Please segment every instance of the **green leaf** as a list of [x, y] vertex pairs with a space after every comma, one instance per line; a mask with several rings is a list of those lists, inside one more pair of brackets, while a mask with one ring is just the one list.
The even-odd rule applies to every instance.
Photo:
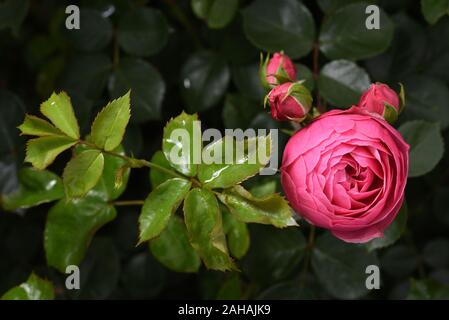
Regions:
[[359, 2], [363, 2], [363, 0], [317, 0], [318, 4], [322, 11], [327, 14], [331, 13], [336, 10], [342, 7], [352, 3]]
[[[261, 169], [267, 165], [270, 159], [272, 143], [270, 135], [265, 136], [251, 137], [244, 140], [237, 140], [234, 136], [228, 135], [207, 145], [203, 150], [203, 160], [198, 169], [198, 179], [206, 186], [212, 188], [226, 188], [231, 187], [257, 174]], [[205, 160], [205, 154], [209, 158], [207, 162]], [[261, 151], [265, 151], [264, 155]]]
[[440, 122], [441, 126], [443, 130], [449, 127], [449, 109], [447, 106], [447, 101], [449, 101], [449, 90], [444, 82], [438, 79], [432, 77], [419, 75], [421, 76], [411, 76], [404, 80], [404, 84], [407, 89], [407, 105], [404, 112], [405, 118], [408, 120], [426, 120], [432, 122]]
[[119, 64], [110, 80], [109, 87], [110, 97], [114, 99], [124, 95], [131, 89], [131, 101], [133, 101], [133, 115], [132, 122], [136, 122], [141, 123], [150, 120], [160, 120], [162, 103], [166, 88], [163, 80], [159, 72], [150, 64], [143, 60], [135, 58], [125, 58], [120, 60]]
[[18, 36], [20, 27], [26, 16], [28, 12], [29, 8], [29, 0], [5, 0], [0, 5], [0, 30], [6, 28], [10, 28], [14, 35]]
[[[233, 65], [242, 65], [254, 62], [254, 58], [259, 55], [259, 50], [252, 45], [247, 39], [242, 31], [239, 23], [233, 23], [226, 30], [223, 35], [223, 37], [219, 37], [219, 46], [220, 54], [225, 57], [228, 62]], [[240, 22], [241, 17], [239, 13], [238, 20]], [[236, 50], [237, 47], [240, 50]]]
[[54, 206], [49, 211], [44, 233], [44, 244], [46, 255], [48, 265], [54, 267], [64, 273], [67, 265], [79, 265], [83, 258], [94, 234], [100, 228], [107, 223], [113, 220], [116, 216], [116, 212], [115, 208], [109, 205], [100, 198], [92, 196], [88, 196], [80, 199], [61, 200]]
[[229, 256], [222, 224], [222, 217], [217, 200], [212, 192], [206, 189], [193, 188], [188, 194], [184, 202], [184, 217], [191, 245], [199, 254], [208, 269], [224, 271], [236, 269], [233, 261]]
[[240, 221], [247, 223], [271, 224], [279, 228], [283, 228], [289, 226], [298, 226], [292, 216], [292, 212], [286, 200], [278, 194], [274, 194], [260, 198], [255, 197], [241, 186], [238, 185], [233, 188], [225, 191], [218, 196], [221, 201], [229, 208], [231, 214], [235, 216]]
[[185, 224], [178, 216], [172, 216], [169, 221], [167, 226], [157, 239], [153, 239], [150, 243], [150, 248], [153, 255], [161, 264], [174, 271], [179, 272], [197, 272], [201, 264], [201, 261], [198, 255], [190, 244]]
[[218, 196], [221, 201], [227, 206], [232, 215], [240, 221], [247, 223], [251, 223], [270, 224], [278, 228], [283, 228], [291, 226], [297, 226], [295, 219], [293, 219], [291, 210], [286, 200], [278, 194], [274, 194], [260, 198], [253, 197], [250, 193], [241, 186], [239, 184], [233, 188], [225, 191]]
[[259, 104], [247, 98], [242, 94], [236, 94], [228, 93], [226, 96], [223, 110], [222, 115], [223, 122], [226, 128], [237, 128], [246, 129], [251, 126], [251, 122], [257, 114], [257, 113], [261, 112]]
[[266, 111], [267, 112], [262, 112], [257, 114], [251, 122], [250, 128], [273, 129], [281, 129], [280, 122], [279, 122], [275, 120], [271, 117], [271, 114]]
[[365, 272], [368, 265], [380, 265], [375, 252], [369, 253], [361, 246], [346, 243], [334, 237], [330, 233], [325, 233], [317, 239], [312, 256], [312, 266], [319, 280], [325, 289], [334, 297], [344, 299], [356, 299], [368, 294], [369, 290], [366, 288], [365, 283], [367, 275]]
[[[151, 184], [153, 189], [172, 177], [172, 176], [159, 170], [155, 169], [150, 169], [150, 178]], [[159, 150], [159, 151], [155, 152], [152, 158], [151, 157], [151, 162], [156, 164], [164, 168], [171, 170], [172, 168], [169, 162], [166, 158], [163, 152]]]
[[185, 179], [177, 178], [172, 178], [161, 184], [149, 194], [144, 203], [139, 220], [139, 226], [140, 232], [139, 239], [139, 243], [152, 239], [160, 235], [162, 231], [166, 228], [170, 218], [177, 209], [191, 187], [191, 182]]
[[[55, 57], [56, 58], [52, 59], [44, 62], [44, 64], [40, 68], [36, 77], [35, 89], [40, 98], [44, 98], [50, 96], [59, 81], [59, 78], [64, 68], [66, 62], [63, 55]], [[55, 46], [55, 44], [52, 45]]]
[[49, 136], [28, 140], [27, 146], [25, 162], [31, 163], [35, 168], [40, 169], [44, 169], [52, 163], [59, 154], [75, 145], [77, 141], [71, 138], [63, 136]]
[[421, 10], [424, 16], [424, 17], [429, 24], [434, 24], [442, 17], [449, 14], [449, 0], [421, 0]]
[[401, 208], [393, 222], [389, 226], [384, 232], [384, 236], [381, 238], [377, 238], [370, 241], [366, 245], [369, 251], [371, 251], [389, 246], [396, 242], [401, 236], [405, 230], [408, 216], [407, 211], [407, 204], [404, 202]]
[[271, 194], [276, 193], [278, 185], [278, 180], [275, 178], [260, 178], [260, 180], [256, 180], [254, 181], [254, 185], [250, 188], [250, 192], [254, 197], [258, 198], [262, 198], [266, 196], [270, 196]]
[[240, 278], [238, 273], [233, 273], [223, 284], [219, 290], [216, 299], [219, 300], [237, 300], [241, 299], [242, 293], [241, 283]]
[[26, 109], [24, 104], [20, 98], [11, 92], [4, 90], [0, 90], [0, 131], [1, 135], [0, 144], [0, 156], [15, 154], [18, 148], [20, 148], [21, 142], [19, 135], [17, 133], [16, 127], [20, 125], [23, 120], [23, 117]]
[[102, 13], [96, 10], [86, 9], [80, 9], [80, 28], [67, 30], [67, 36], [71, 44], [77, 49], [88, 52], [100, 51], [106, 47], [111, 41], [113, 33], [113, 28], [112, 24], [108, 18], [103, 16]]
[[[408, 78], [411, 74], [415, 73], [422, 68], [424, 55], [428, 55], [429, 49], [434, 47], [428, 41], [425, 30], [420, 22], [408, 16], [406, 12], [403, 11], [391, 17], [395, 26], [394, 39], [386, 52], [370, 59], [365, 62], [365, 66], [369, 72], [370, 76], [377, 81], [388, 83], [394, 83], [401, 82]], [[429, 68], [425, 67], [427, 74]]]
[[239, 0], [213, 0], [207, 18], [207, 23], [210, 28], [214, 29], [218, 29], [226, 27], [233, 19], [237, 12], [239, 5]]
[[216, 299], [218, 293], [223, 283], [226, 279], [226, 276], [230, 274], [230, 273], [219, 272], [202, 268], [199, 273], [199, 277], [198, 285], [200, 292], [201, 298], [206, 299]]
[[146, 7], [136, 7], [123, 15], [119, 21], [118, 30], [118, 41], [123, 50], [131, 55], [142, 56], [150, 56], [160, 51], [166, 44], [168, 40], [169, 30], [168, 24], [164, 16], [157, 10]]
[[[262, 85], [259, 74], [259, 63], [254, 63], [247, 65], [238, 65], [232, 67], [232, 79], [239, 91], [242, 95], [253, 100], [254, 101], [259, 102], [263, 101], [266, 91]], [[258, 111], [260, 111], [259, 103], [257, 106], [259, 107]]]
[[0, 157], [0, 193], [5, 195], [13, 192], [19, 188], [18, 171], [17, 158], [13, 155], [8, 155], [6, 156]]
[[197, 163], [200, 161], [202, 144], [201, 127], [197, 114], [190, 115], [183, 112], [178, 116], [169, 121], [164, 128], [162, 147], [163, 152], [170, 165], [179, 172], [190, 177], [196, 176], [197, 170]]
[[223, 219], [223, 225], [224, 231], [227, 237], [227, 241], [229, 249], [231, 255], [237, 259], [241, 259], [245, 255], [249, 249], [250, 243], [250, 238], [249, 231], [246, 224], [238, 220], [228, 212], [226, 207], [224, 211], [222, 207]]
[[220, 56], [211, 52], [202, 52], [195, 53], [189, 57], [183, 66], [181, 72], [181, 93], [187, 106], [189, 112], [203, 111], [212, 107], [217, 104], [226, 91], [230, 77], [230, 72], [225, 60]]
[[412, 279], [410, 289], [407, 298], [409, 300], [449, 300], [449, 287], [438, 283], [431, 279], [426, 279], [418, 280]]
[[354, 62], [346, 60], [335, 60], [328, 63], [322, 68], [318, 78], [318, 85], [321, 95], [331, 104], [335, 106], [348, 108], [358, 103], [361, 93], [369, 87], [371, 83], [369, 76], [366, 71], [358, 66]]
[[206, 18], [211, 5], [213, 0], [191, 0], [190, 2], [193, 13], [199, 18], [204, 19]]
[[127, 94], [107, 104], [97, 116], [92, 126], [91, 136], [90, 140], [97, 146], [107, 151], [110, 151], [118, 147], [121, 143], [128, 123], [130, 118], [130, 91]]
[[[27, 57], [26, 58], [28, 62], [33, 63], [40, 65], [45, 62], [45, 60], [51, 56], [56, 50], [57, 46], [61, 44], [59, 41], [60, 39], [56, 39], [49, 34], [45, 34], [37, 34], [33, 36], [30, 40], [30, 42], [27, 46], [26, 53]], [[52, 93], [50, 92], [48, 96]], [[61, 15], [61, 13], [58, 14]]]
[[312, 72], [306, 65], [300, 64], [295, 64], [297, 71], [297, 80], [304, 80], [304, 81], [303, 85], [310, 91], [312, 91], [315, 87], [315, 82], [314, 77]]
[[243, 10], [243, 26], [246, 37], [257, 47], [265, 51], [274, 52], [284, 50], [286, 54], [295, 59], [306, 55], [311, 51], [315, 37], [315, 24], [312, 16], [308, 9], [301, 2], [294, 0], [282, 0], [278, 1], [264, 0], [257, 0]]
[[340, 8], [330, 15], [323, 23], [320, 34], [319, 39], [320, 50], [330, 59], [343, 59], [356, 60], [368, 58], [379, 54], [385, 51], [389, 46], [393, 38], [394, 28], [393, 24], [385, 12], [380, 10], [380, 29], [367, 29], [366, 22], [368, 16], [365, 12], [368, 3], [354, 3]]
[[239, 0], [191, 0], [191, 5], [192, 9], [196, 16], [200, 18], [205, 20], [209, 27], [209, 28], [216, 29], [224, 28], [226, 26], [231, 22], [235, 15], [237, 11], [239, 3]]
[[64, 92], [60, 92], [59, 94], [53, 93], [49, 99], [41, 104], [40, 110], [54, 125], [68, 136], [74, 139], [79, 139], [80, 135], [78, 123], [74, 113], [72, 105], [69, 96]]
[[105, 299], [110, 298], [117, 286], [121, 272], [120, 256], [111, 239], [99, 237], [93, 240], [84, 260], [83, 261], [80, 266], [80, 290], [71, 290], [71, 298], [82, 300]]
[[18, 190], [10, 194], [2, 196], [1, 201], [2, 207], [6, 210], [12, 210], [28, 208], [60, 199], [64, 197], [64, 188], [61, 179], [55, 174], [49, 171], [43, 171], [30, 168], [23, 168], [19, 174], [20, 185]]
[[27, 280], [27, 281], [18, 286], [11, 289], [2, 296], [1, 300], [54, 300], [54, 288], [52, 283], [37, 276], [36, 274], [32, 273]]
[[65, 135], [61, 131], [45, 120], [31, 115], [26, 115], [24, 121], [18, 128], [21, 132], [22, 135], [49, 136], [54, 135]]
[[[129, 179], [130, 169], [126, 166], [127, 162], [126, 160], [116, 156], [108, 154], [103, 154], [104, 160], [104, 165], [103, 172], [96, 186], [90, 191], [93, 195], [101, 197], [105, 201], [109, 201], [117, 199], [125, 190]], [[79, 154], [86, 150], [96, 150], [83, 145], [78, 145], [75, 149], [75, 153]], [[111, 151], [120, 155], [125, 155], [124, 148], [120, 146]], [[117, 176], [120, 170], [122, 174], [120, 187], [116, 185]]]
[[84, 195], [96, 186], [103, 172], [104, 164], [104, 156], [99, 150], [87, 150], [77, 155], [68, 162], [63, 173], [63, 180], [66, 193], [69, 198], [85, 196]]
[[444, 150], [444, 143], [441, 134], [439, 124], [417, 120], [404, 123], [399, 129], [406, 142], [410, 145], [410, 150], [409, 177], [416, 177], [421, 176], [431, 171], [436, 166], [443, 156]]
[[[101, 53], [97, 53], [93, 54], [77, 54], [72, 59], [68, 60], [60, 77], [60, 87], [70, 93], [75, 105], [78, 119], [81, 120], [80, 115], [80, 108], [86, 109], [90, 112], [94, 100], [98, 99], [103, 93], [112, 69], [112, 62], [109, 56]], [[129, 89], [128, 87], [122, 94], [126, 93]]]
[[449, 35], [449, 19], [442, 19], [441, 21], [427, 31], [424, 35], [423, 48], [422, 49], [426, 55], [425, 65], [420, 65], [420, 69], [424, 69], [426, 74], [430, 74], [445, 80], [447, 84], [449, 80], [449, 75], [446, 71], [449, 67], [449, 43], [446, 41], [441, 41], [441, 39], [447, 39]]
[[300, 270], [300, 264], [303, 258], [306, 246], [306, 241], [302, 233], [298, 228], [276, 229], [270, 226], [256, 225], [250, 225], [251, 241], [251, 246], [247, 254], [242, 261], [242, 267], [246, 276], [253, 281], [264, 286], [283, 280], [299, 270]]
[[[104, 165], [103, 174], [100, 179], [97, 185], [91, 192], [99, 193], [104, 195], [104, 199], [109, 201], [114, 200], [121, 196], [126, 189], [128, 182], [131, 169], [125, 165], [128, 163], [123, 159], [112, 155], [106, 154], [104, 157]], [[121, 155], [125, 155], [125, 153], [122, 146], [119, 146], [112, 151]], [[117, 185], [117, 175], [120, 170], [121, 172], [121, 185]]]
[[400, 278], [406, 278], [410, 275], [417, 269], [418, 263], [418, 257], [416, 252], [410, 247], [402, 245], [395, 245], [395, 246], [388, 248], [386, 252], [381, 256], [381, 270], [387, 274], [393, 277]]

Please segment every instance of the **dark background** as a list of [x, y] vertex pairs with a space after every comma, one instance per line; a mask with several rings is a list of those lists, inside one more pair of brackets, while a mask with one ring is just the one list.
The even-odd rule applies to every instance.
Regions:
[[[127, 59], [142, 59], [149, 68], [134, 68], [133, 92], [151, 105], [144, 113], [134, 112], [125, 139], [126, 151], [137, 157], [148, 159], [159, 149], [164, 123], [184, 110], [198, 111], [204, 127], [223, 128], [238, 127], [279, 128], [262, 107], [263, 90], [259, 86], [257, 71], [260, 50], [245, 38], [242, 26], [242, 14], [238, 12], [230, 24], [222, 29], [210, 29], [205, 22], [195, 16], [188, 1], [125, 1], [115, 0], [79, 1], [79, 7], [104, 14], [114, 8], [113, 13], [107, 17], [112, 27], [112, 35], [101, 45], [101, 25], [82, 25], [90, 30], [80, 36], [70, 35], [64, 27], [65, 9], [72, 1], [29, 1], [13, 13], [0, 13], [0, 192], [5, 195], [17, 188], [17, 169], [23, 166], [24, 142], [15, 127], [22, 121], [25, 113], [37, 114], [39, 105], [54, 91], [66, 90], [72, 98], [73, 104], [84, 133], [88, 131], [93, 115], [118, 93], [114, 89], [114, 75]], [[82, 266], [82, 289], [74, 293], [64, 290], [64, 275], [46, 266], [45, 255], [42, 241], [47, 212], [51, 205], [44, 205], [14, 213], [0, 211], [0, 294], [26, 280], [31, 270], [54, 281], [58, 299], [151, 298], [243, 298], [347, 298], [334, 291], [347, 292], [352, 289], [343, 286], [332, 291], [328, 288], [342, 285], [332, 277], [348, 277], [342, 283], [350, 283], [353, 271], [349, 265], [347, 274], [316, 278], [313, 268], [304, 263], [304, 241], [309, 229], [305, 221], [299, 230], [277, 230], [273, 227], [251, 226], [251, 248], [246, 257], [239, 263], [242, 273], [224, 273], [202, 270], [197, 274], [184, 274], [172, 272], [157, 262], [151, 255], [146, 245], [136, 246], [138, 208], [119, 208], [117, 218], [97, 233]], [[446, 153], [435, 169], [422, 177], [409, 179], [407, 188], [408, 216], [407, 228], [395, 245], [375, 251], [380, 263], [382, 281], [381, 290], [359, 294], [353, 297], [368, 299], [389, 298], [403, 299], [410, 295], [410, 278], [425, 281], [427, 295], [418, 290], [420, 298], [449, 297], [446, 287], [449, 283], [449, 187], [449, 160]], [[374, 81], [387, 82], [397, 89], [397, 82], [404, 82], [414, 108], [427, 108], [431, 115], [406, 114], [404, 119], [440, 119], [439, 108], [449, 109], [449, 17], [445, 16], [436, 25], [430, 25], [424, 20], [418, 0], [376, 1], [395, 23], [394, 37], [388, 49], [382, 54], [358, 61]], [[154, 7], [164, 15], [168, 25], [167, 43], [153, 53], [138, 58], [118, 47], [116, 32], [120, 19], [129, 11], [142, 6]], [[151, 189], [147, 170], [133, 170], [124, 199], [144, 199]], [[183, 83], [187, 71], [207, 69], [205, 85], [186, 92]], [[317, 30], [327, 17], [315, 1], [303, 1], [314, 17]], [[296, 60], [314, 72], [313, 52]], [[60, 174], [69, 155], [64, 155], [50, 168]], [[186, 66], [187, 60], [200, 51], [199, 65]], [[330, 60], [320, 53], [317, 61], [320, 67]], [[252, 1], [240, 0], [240, 9], [248, 6]], [[354, 253], [349, 248], [346, 256], [349, 261]], [[449, 137], [447, 131], [443, 131], [445, 142]], [[329, 109], [333, 104], [323, 99]], [[428, 106], [438, 104], [437, 111]], [[163, 97], [160, 104], [157, 97]]]

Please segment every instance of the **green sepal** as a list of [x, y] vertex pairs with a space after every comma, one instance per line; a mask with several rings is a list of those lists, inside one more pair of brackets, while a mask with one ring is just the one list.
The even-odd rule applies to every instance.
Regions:
[[259, 75], [262, 86], [266, 89], [270, 91], [271, 87], [267, 81], [266, 78], [267, 74], [266, 73], [267, 66], [270, 59], [270, 54], [268, 53], [264, 59], [264, 57], [262, 51], [260, 54], [259, 74]]
[[402, 83], [399, 83], [400, 89], [399, 95], [400, 103], [399, 110], [398, 114], [401, 114], [403, 111], [405, 107], [405, 91], [404, 87]]

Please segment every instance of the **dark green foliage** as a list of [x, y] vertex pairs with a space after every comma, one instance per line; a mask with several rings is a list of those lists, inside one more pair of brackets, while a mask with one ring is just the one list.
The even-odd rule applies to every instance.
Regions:
[[[365, 28], [366, 2], [356, 0], [320, 1], [275, 0], [134, 1], [116, 0], [80, 1], [82, 30], [67, 30], [65, 8], [71, 1], [6, 0], [0, 2], [0, 293], [4, 298], [79, 299], [134, 298], [289, 299], [354, 298], [448, 299], [449, 249], [449, 158], [446, 151], [449, 139], [449, 1], [408, 0], [400, 1], [376, 0], [381, 9], [381, 30], [370, 31]], [[243, 186], [253, 194], [225, 193], [229, 208], [224, 206], [211, 191], [185, 185], [186, 191], [174, 184], [173, 201], [167, 208], [158, 206], [164, 216], [157, 230], [141, 239], [155, 238], [154, 242], [138, 246], [140, 207], [113, 207], [112, 203], [147, 198], [150, 192], [156, 197], [168, 179], [178, 179], [159, 171], [143, 169], [130, 170], [120, 158], [104, 154], [100, 171], [93, 175], [78, 176], [72, 168], [65, 175], [80, 184], [79, 190], [69, 190], [60, 178], [71, 152], [61, 153], [48, 171], [37, 171], [24, 164], [25, 141], [17, 127], [23, 122], [26, 113], [38, 115], [40, 104], [54, 92], [64, 91], [70, 96], [77, 122], [61, 123], [52, 119], [56, 132], [62, 131], [57, 144], [68, 148], [75, 144], [78, 130], [83, 138], [89, 133], [96, 115], [109, 101], [124, 96], [130, 89], [131, 117], [124, 138], [122, 133], [128, 122], [116, 123], [116, 136], [107, 141], [102, 135], [110, 120], [99, 119], [93, 141], [105, 150], [149, 160], [168, 170], [195, 177], [215, 168], [176, 167], [167, 160], [162, 140], [166, 123], [184, 110], [190, 114], [197, 112], [203, 128], [279, 128], [291, 130], [289, 124], [274, 122], [263, 107], [264, 90], [258, 78], [259, 52], [281, 51], [291, 56], [298, 67], [298, 76], [314, 94], [314, 104], [327, 109], [349, 107], [357, 102], [361, 93], [371, 82], [382, 81], [399, 91], [398, 81], [404, 84], [407, 98], [405, 110], [396, 126], [411, 146], [410, 175], [406, 191], [407, 205], [386, 232], [386, 238], [363, 245], [346, 244], [298, 219], [299, 227], [278, 228], [261, 225], [245, 225], [232, 210], [253, 204], [244, 217], [247, 221], [263, 221], [268, 210], [254, 210], [254, 204], [264, 203], [260, 198], [281, 191], [278, 177], [255, 177]], [[79, 263], [82, 272], [81, 291], [64, 290], [65, 266]], [[381, 289], [369, 291], [365, 287], [365, 266], [377, 264], [381, 271]], [[232, 186], [254, 174], [252, 169], [211, 185], [214, 189]], [[284, 215], [286, 207], [279, 195], [269, 202], [279, 202]], [[183, 206], [189, 217], [184, 221], [182, 200], [186, 193], [189, 201]], [[74, 153], [88, 155], [99, 151], [76, 149]], [[201, 261], [213, 269], [231, 269], [225, 273], [208, 270]], [[157, 211], [150, 204], [146, 210], [148, 216]], [[32, 295], [25, 295], [24, 286], [32, 288]], [[198, 225], [198, 218], [209, 225]], [[182, 126], [173, 122], [168, 128]]]

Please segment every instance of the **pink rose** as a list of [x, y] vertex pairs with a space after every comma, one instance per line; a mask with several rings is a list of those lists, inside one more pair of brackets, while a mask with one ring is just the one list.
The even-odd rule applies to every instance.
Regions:
[[280, 121], [286, 120], [299, 121], [303, 120], [310, 109], [312, 105], [312, 98], [309, 91], [299, 82], [292, 83], [292, 81], [281, 85], [277, 86], [269, 92], [268, 96], [272, 117], [277, 120]]
[[284, 151], [281, 170], [281, 181], [288, 200], [295, 211], [312, 224], [330, 230], [336, 237], [348, 242], [363, 243], [375, 238], [383, 236], [383, 232], [395, 218], [403, 202], [408, 170], [409, 147], [398, 132], [385, 121], [366, 114], [354, 113], [354, 109], [344, 111], [336, 110], [325, 113], [295, 134], [288, 142]]
[[293, 63], [290, 58], [286, 55], [282, 53], [275, 53], [271, 59], [262, 67], [261, 73], [262, 81], [265, 85], [269, 87], [273, 87], [282, 83], [282, 82], [286, 82], [295, 81], [297, 76], [296, 69]]
[[400, 107], [400, 101], [398, 96], [396, 92], [387, 85], [381, 83], [371, 84], [371, 85], [363, 94], [359, 102], [358, 107], [362, 110], [370, 113], [376, 116], [380, 116], [384, 118], [390, 122], [394, 122], [397, 118], [399, 113]]

